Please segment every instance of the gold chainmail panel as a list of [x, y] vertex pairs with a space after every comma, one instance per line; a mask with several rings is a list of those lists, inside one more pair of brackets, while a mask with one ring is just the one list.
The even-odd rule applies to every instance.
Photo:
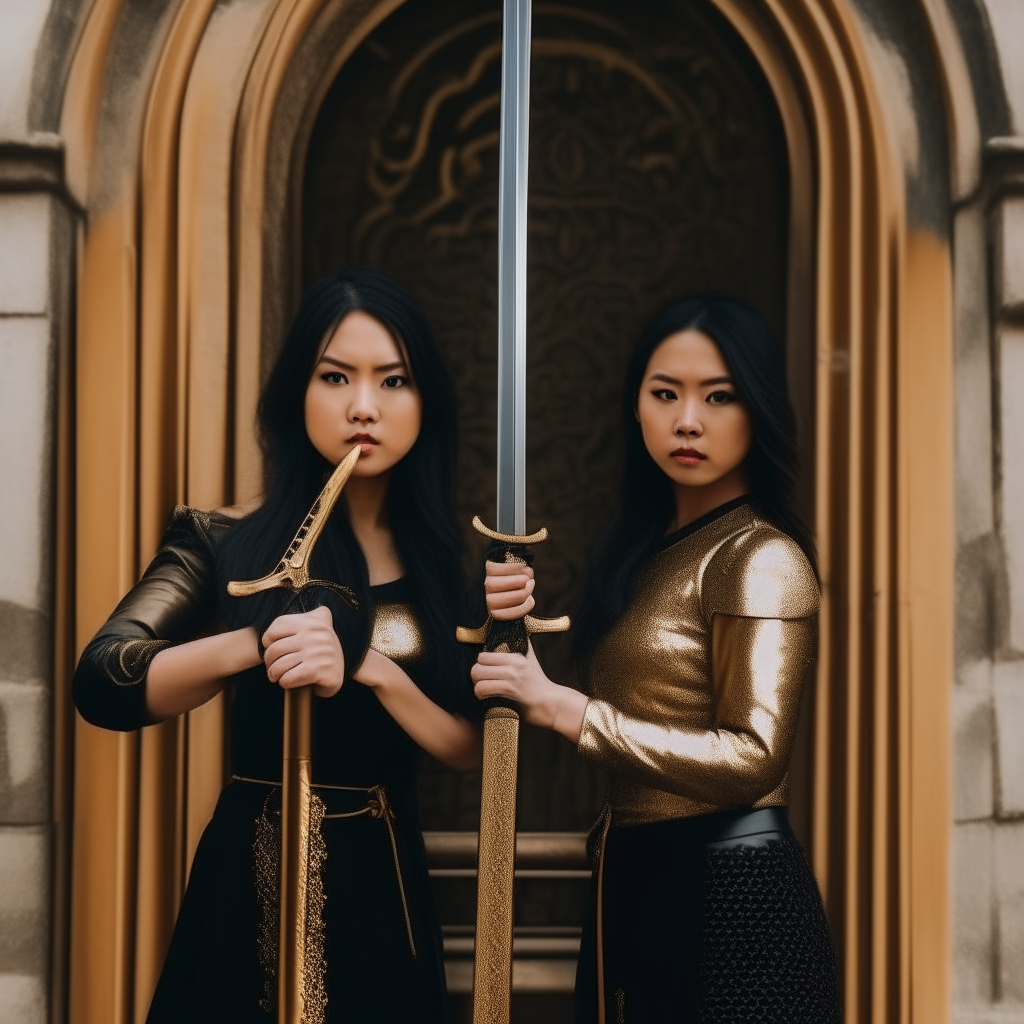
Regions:
[[[257, 902], [257, 954], [262, 980], [258, 1004], [265, 1013], [276, 1013], [280, 915], [280, 863], [281, 833], [280, 790], [276, 787], [267, 794], [260, 816], [256, 820], [252, 845], [252, 870]], [[325, 1024], [327, 1007], [326, 916], [325, 878], [327, 850], [323, 829], [326, 810], [323, 800], [313, 792], [310, 803], [309, 860], [307, 882], [302, 1024]]]

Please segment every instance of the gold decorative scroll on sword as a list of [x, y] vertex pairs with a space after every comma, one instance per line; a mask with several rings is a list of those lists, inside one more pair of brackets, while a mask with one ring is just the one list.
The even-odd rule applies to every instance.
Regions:
[[[312, 686], [285, 690], [284, 701], [281, 832], [280, 923], [278, 954], [278, 1024], [314, 1024], [314, 1018], [321, 1017], [327, 999], [308, 972], [305, 956], [307, 943], [307, 905], [312, 785]], [[240, 598], [275, 588], [293, 592], [300, 603], [303, 590], [309, 587], [323, 587], [339, 595], [349, 607], [354, 607], [354, 596], [348, 588], [331, 581], [312, 579], [308, 570], [313, 550], [359, 458], [358, 445], [335, 469], [274, 571], [254, 581], [230, 581], [228, 594]]]

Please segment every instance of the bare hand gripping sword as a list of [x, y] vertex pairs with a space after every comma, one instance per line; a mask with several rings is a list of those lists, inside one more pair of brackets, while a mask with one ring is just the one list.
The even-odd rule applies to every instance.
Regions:
[[[546, 529], [525, 536], [526, 261], [531, 0], [504, 0], [502, 62], [499, 203], [499, 302], [497, 468], [497, 531], [488, 530], [476, 516], [473, 527], [492, 541], [485, 556], [490, 560], [528, 563], [532, 560], [526, 545], [547, 539]], [[513, 929], [519, 710], [514, 702], [499, 698], [485, 702], [474, 978], [474, 1024], [508, 1024], [510, 1017]], [[488, 620], [478, 629], [458, 628], [458, 641], [483, 645], [486, 650], [528, 653], [531, 633], [564, 631], [569, 628], [568, 616], [549, 620], [528, 616], [515, 622]]]
[[[278, 1024], [304, 1024], [308, 1001], [312, 998], [323, 999], [324, 993], [309, 993], [306, 981], [305, 958], [306, 942], [312, 759], [312, 686], [284, 690], [281, 835], [280, 926], [278, 952]], [[349, 589], [331, 581], [311, 579], [309, 564], [315, 546], [361, 453], [358, 445], [337, 466], [300, 527], [281, 560], [270, 574], [256, 581], [231, 581], [227, 588], [230, 596], [241, 597], [276, 588], [291, 591], [299, 603], [299, 610], [306, 610], [302, 602], [303, 591], [309, 587], [325, 588], [337, 594], [350, 608], [355, 606], [354, 596]]]

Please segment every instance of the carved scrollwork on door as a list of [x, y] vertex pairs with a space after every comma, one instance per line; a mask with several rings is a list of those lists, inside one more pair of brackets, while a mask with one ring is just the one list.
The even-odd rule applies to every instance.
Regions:
[[[579, 0], [573, 3], [535, 4], [531, 111], [528, 286], [528, 522], [548, 525], [554, 542], [536, 550], [543, 614], [561, 613], [578, 597], [588, 551], [614, 509], [620, 454], [620, 388], [626, 358], [643, 324], [665, 302], [687, 291], [717, 287], [737, 293], [758, 307], [781, 334], [784, 319], [786, 183], [785, 144], [769, 88], [734, 32], [706, 2]], [[464, 520], [493, 509], [496, 394], [498, 103], [500, 80], [500, 4], [466, 0], [409, 0], [375, 30], [342, 69], [320, 112], [307, 157], [303, 223], [303, 276], [308, 280], [345, 263], [368, 263], [387, 269], [410, 287], [429, 314], [455, 378], [460, 402], [460, 510]], [[523, 759], [523, 828], [582, 828], [591, 820], [600, 797], [600, 783], [565, 744], [531, 732]], [[569, 674], [564, 641], [552, 638], [545, 649], [556, 672]], [[444, 825], [463, 828], [472, 815], [472, 799], [448, 795], [466, 806]]]

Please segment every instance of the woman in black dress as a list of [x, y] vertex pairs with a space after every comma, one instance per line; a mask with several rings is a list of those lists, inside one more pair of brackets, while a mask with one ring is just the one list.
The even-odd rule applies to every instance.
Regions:
[[[591, 696], [550, 681], [533, 656], [482, 654], [473, 670], [477, 696], [507, 695], [521, 702], [529, 722], [558, 731], [612, 775], [609, 802], [592, 835], [595, 882], [591, 919], [584, 932], [577, 978], [577, 1022], [828, 1024], [841, 1020], [836, 961], [815, 880], [786, 820], [789, 764], [802, 687], [815, 657], [819, 592], [812, 540], [794, 501], [797, 460], [794, 416], [786, 393], [783, 357], [761, 318], [737, 301], [712, 294], [671, 304], [651, 325], [635, 350], [628, 370], [624, 408], [626, 462], [620, 516], [597, 558], [576, 627], [576, 647]], [[488, 563], [490, 614], [512, 618], [532, 608], [532, 570]]]
[[[460, 542], [451, 495], [456, 428], [454, 391], [428, 325], [408, 295], [382, 273], [359, 269], [330, 276], [310, 288], [260, 400], [259, 419], [267, 480], [266, 500], [245, 515], [177, 508], [155, 559], [83, 653], [74, 681], [75, 702], [87, 721], [125, 731], [182, 714], [226, 688], [230, 703], [230, 781], [199, 844], [187, 890], [149, 1016], [150, 1023], [276, 1021], [276, 994], [283, 688], [305, 685], [315, 687], [313, 785], [324, 820], [311, 841], [310, 915], [306, 953], [306, 1019], [312, 1022], [444, 1021], [448, 1018], [440, 929], [428, 879], [415, 790], [420, 748], [457, 769], [477, 766], [480, 744], [466, 662], [454, 639], [462, 591]], [[354, 614], [326, 588], [305, 596], [310, 612], [289, 608], [281, 591], [229, 599], [226, 582], [258, 578], [273, 569], [336, 464], [358, 444], [362, 454], [312, 557], [312, 576], [351, 587], [359, 606]]]

